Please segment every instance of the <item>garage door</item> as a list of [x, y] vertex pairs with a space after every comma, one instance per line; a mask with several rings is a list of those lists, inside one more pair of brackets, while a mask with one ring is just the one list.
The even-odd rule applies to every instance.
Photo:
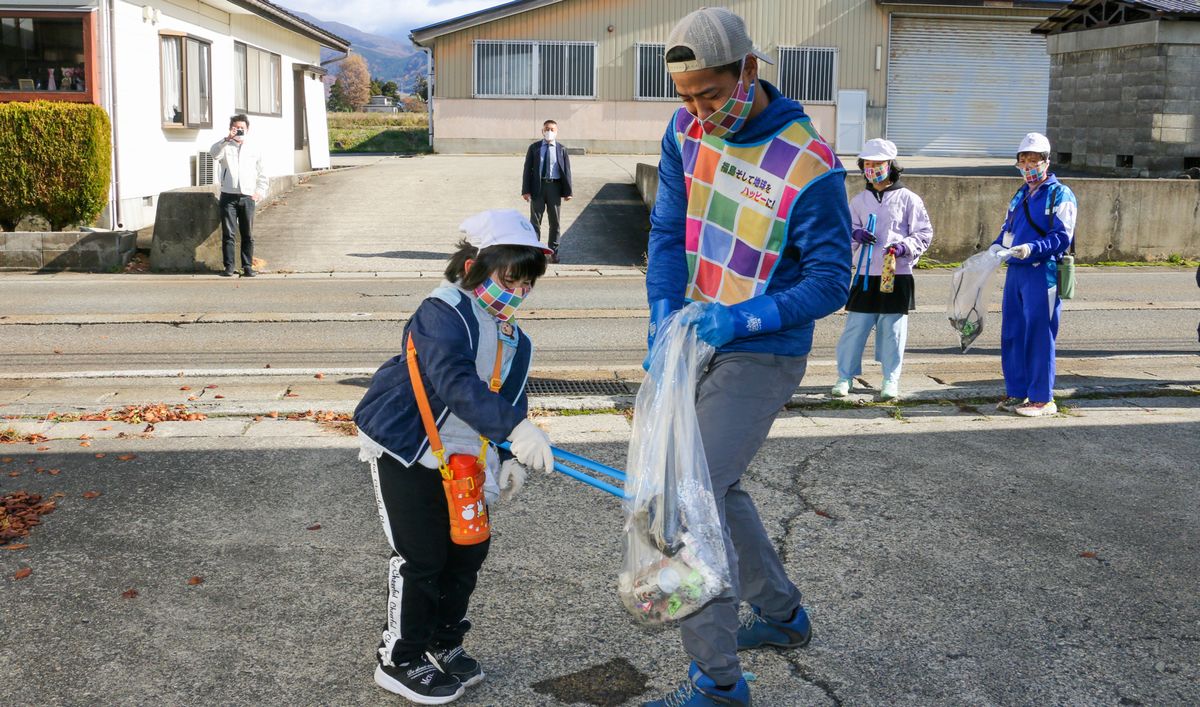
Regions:
[[1034, 21], [905, 17], [893, 16], [891, 22], [886, 136], [896, 144], [901, 154], [1011, 156], [1022, 137], [1030, 131], [1045, 132], [1049, 76], [1049, 62], [1043, 36], [1030, 34]]

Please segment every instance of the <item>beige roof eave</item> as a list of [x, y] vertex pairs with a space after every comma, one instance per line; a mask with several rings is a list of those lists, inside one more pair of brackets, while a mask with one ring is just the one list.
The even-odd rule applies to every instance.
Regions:
[[564, 0], [515, 0], [493, 7], [412, 30], [409, 37], [416, 46], [427, 47], [432, 46], [432, 41], [438, 37], [479, 25], [562, 2]]

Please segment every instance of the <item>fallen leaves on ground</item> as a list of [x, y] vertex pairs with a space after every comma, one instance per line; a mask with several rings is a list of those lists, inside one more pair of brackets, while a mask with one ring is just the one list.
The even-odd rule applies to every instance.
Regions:
[[187, 385], [184, 385], [179, 388], [180, 391], [190, 391], [191, 387]]
[[315, 379], [321, 380], [325, 377], [323, 373], [317, 372], [314, 376]]
[[12, 543], [0, 546], [0, 549], [11, 550], [13, 551], [27, 549], [30, 545], [23, 543]]
[[32, 574], [32, 568], [28, 567], [24, 567], [17, 570], [14, 575], [14, 580], [21, 580], [28, 577]]
[[151, 266], [149, 258], [143, 253], [136, 253], [124, 267], [124, 272], [129, 273], [135, 273], [148, 272]]
[[130, 588], [121, 593], [121, 597], [127, 599], [132, 599], [137, 597], [140, 593], [134, 588]]
[[1091, 551], [1085, 551], [1079, 553], [1079, 557], [1089, 559], [1094, 559], [1098, 558], [1098, 553]]
[[136, 459], [137, 455], [132, 453], [128, 454], [117, 455], [117, 459], [121, 461], [128, 461]]
[[41, 523], [41, 516], [51, 513], [56, 509], [55, 501], [43, 501], [42, 495], [29, 493], [25, 491], [16, 491], [0, 496], [0, 546], [21, 538], [28, 537], [32, 528]]
[[204, 580], [201, 576], [192, 576], [187, 583], [190, 586], [195, 586], [203, 584]]
[[341, 413], [330, 411], [310, 409], [306, 411], [287, 415], [287, 420], [306, 420], [320, 422], [337, 422], [352, 421], [352, 416], [348, 413]]
[[84, 447], [90, 447], [91, 443], [88, 441], [83, 441], [82, 443], [81, 441], [79, 446]]
[[89, 500], [97, 498], [102, 495], [100, 491], [90, 490], [83, 493], [82, 497]]
[[101, 459], [105, 457], [106, 457], [106, 453], [97, 453], [93, 456], [97, 459]]
[[12, 427], [0, 429], [0, 444], [11, 444], [24, 443], [35, 444], [48, 441], [47, 437], [39, 433], [22, 433]]
[[209, 384], [204, 387], [207, 389], [214, 389], [218, 388], [218, 384]]
[[314, 523], [316, 524], [311, 525], [306, 528], [306, 530], [312, 531], [316, 531], [321, 529], [322, 526], [318, 523]]
[[[164, 403], [141, 405], [130, 405], [118, 409], [106, 408], [98, 412], [79, 415], [77, 419], [81, 421], [90, 421], [123, 422], [129, 424], [153, 423], [172, 421], [201, 421], [207, 419], [206, 414], [189, 411], [185, 405], [177, 404], [172, 406]], [[152, 430], [143, 430], [147, 432]]]

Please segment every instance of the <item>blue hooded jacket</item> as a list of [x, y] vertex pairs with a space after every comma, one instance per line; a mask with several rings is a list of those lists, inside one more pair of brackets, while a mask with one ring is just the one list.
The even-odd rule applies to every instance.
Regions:
[[[851, 221], [845, 185], [845, 171], [837, 161], [835, 169], [811, 182], [793, 203], [787, 218], [787, 240], [778, 265], [765, 293], [773, 298], [781, 316], [782, 327], [778, 331], [735, 339], [718, 351], [745, 351], [797, 356], [807, 355], [811, 349], [815, 321], [840, 309], [847, 301], [851, 270], [850, 239]], [[662, 140], [657, 196], [651, 219], [646, 280], [649, 303], [668, 300], [673, 310], [683, 306], [688, 277], [685, 247], [687, 200], [681, 151], [675, 134], [673, 117]], [[771, 101], [763, 111], [747, 121], [741, 130], [726, 139], [731, 144], [752, 145], [770, 140], [790, 123], [810, 120], [799, 103], [783, 96], [774, 86], [760, 79], [757, 83]]]

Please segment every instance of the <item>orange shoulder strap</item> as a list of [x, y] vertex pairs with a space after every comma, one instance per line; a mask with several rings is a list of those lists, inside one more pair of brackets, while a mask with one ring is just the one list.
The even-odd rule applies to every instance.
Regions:
[[[417, 358], [417, 354], [411, 333], [406, 338], [406, 359], [414, 394], [430, 444], [430, 449], [439, 462], [439, 469], [445, 477], [449, 473], [444, 454], [444, 449], [420, 375]], [[503, 343], [497, 339], [497, 349], [493, 371], [489, 387], [493, 393], [497, 393], [502, 385]], [[483, 460], [486, 454], [487, 440], [481, 435], [482, 446], [479, 459]]]

